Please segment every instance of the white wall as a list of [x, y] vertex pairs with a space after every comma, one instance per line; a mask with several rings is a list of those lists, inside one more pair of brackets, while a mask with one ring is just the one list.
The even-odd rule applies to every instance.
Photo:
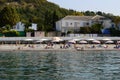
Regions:
[[35, 37], [45, 37], [45, 32], [41, 31], [35, 31]]
[[56, 24], [56, 30], [58, 31], [67, 32], [69, 30], [80, 29], [80, 27], [88, 26], [85, 24], [88, 23], [89, 23], [88, 27], [89, 26], [91, 25], [91, 21], [87, 21], [77, 20], [59, 20], [61, 21], [57, 21]]
[[104, 29], [112, 27], [112, 25], [111, 20], [104, 20], [103, 23]]
[[57, 31], [61, 31], [61, 21], [57, 21], [56, 24], [56, 29]]
[[37, 24], [33, 23], [32, 24], [29, 28], [30, 29], [37, 30]]
[[13, 30], [20, 31], [24, 31], [25, 27], [23, 23], [22, 22], [18, 22], [14, 27], [13, 25]]

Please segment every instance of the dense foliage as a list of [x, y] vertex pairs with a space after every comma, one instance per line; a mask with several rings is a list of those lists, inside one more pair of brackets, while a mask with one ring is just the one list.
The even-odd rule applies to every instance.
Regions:
[[95, 24], [90, 27], [81, 27], [80, 29], [80, 33], [86, 34], [90, 33], [88, 34], [101, 34], [102, 33], [101, 30], [103, 27], [101, 24]]
[[[1, 14], [2, 20], [1, 20], [0, 24], [1, 27], [8, 24], [10, 25], [14, 25], [16, 22], [21, 21], [26, 24], [26, 26], [30, 24], [31, 22], [33, 23], [37, 23], [38, 25], [38, 30], [53, 31], [55, 27], [55, 22], [60, 19], [67, 15], [82, 15], [82, 13], [74, 11], [75, 10], [69, 10], [62, 8], [61, 8], [57, 5], [53, 3], [49, 2], [45, 0], [1, 0], [0, 2], [1, 6], [0, 4]], [[4, 19], [8, 20], [6, 21], [2, 19]], [[9, 16], [6, 16], [7, 15]]]
[[20, 19], [19, 15], [16, 10], [16, 9], [10, 6], [8, 6], [4, 8], [0, 13], [0, 24], [1, 22], [0, 26], [4, 26], [8, 24], [12, 26], [14, 26], [18, 21], [19, 23]]

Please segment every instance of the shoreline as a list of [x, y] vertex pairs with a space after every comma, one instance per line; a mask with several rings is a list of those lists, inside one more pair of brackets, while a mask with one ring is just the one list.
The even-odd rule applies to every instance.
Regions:
[[[31, 45], [33, 46], [25, 45], [15, 45], [12, 44], [8, 45], [0, 45], [0, 51], [7, 51], [5, 52], [12, 51], [39, 51], [43, 52], [56, 51], [60, 51], [58, 52], [63, 51], [120, 51], [120, 47], [119, 49], [113, 48], [116, 46], [112, 44], [108, 45], [108, 48], [100, 47], [99, 48], [98, 44], [95, 44], [95, 48], [90, 48], [94, 45], [84, 44], [86, 45], [76, 45], [76, 47], [73, 43], [73, 46], [72, 44], [70, 48], [65, 48], [67, 49], [62, 48], [61, 49], [59, 44], [55, 44], [54, 47], [50, 48], [52, 47], [46, 49], [46, 45], [44, 44], [40, 45], [42, 44], [36, 45]], [[82, 49], [83, 48], [85, 49]]]
[[13, 49], [11, 50], [7, 49], [3, 49], [5, 50], [0, 50], [2, 52], [14, 52], [18, 51], [16, 52], [23, 51], [28, 52], [33, 51], [37, 52], [35, 51], [46, 52], [57, 52], [55, 51], [60, 52], [69, 51], [67, 52], [71, 51], [75, 51], [79, 52], [86, 51], [120, 51], [120, 49], [87, 49], [83, 50], [69, 49], [41, 49], [39, 50], [35, 49], [37, 50], [33, 49], [27, 49], [21, 50]]

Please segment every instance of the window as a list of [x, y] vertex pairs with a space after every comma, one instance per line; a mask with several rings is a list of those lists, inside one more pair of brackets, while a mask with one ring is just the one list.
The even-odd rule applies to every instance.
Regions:
[[17, 26], [17, 29], [19, 29], [19, 26]]
[[87, 27], [89, 24], [90, 23], [86, 23]]

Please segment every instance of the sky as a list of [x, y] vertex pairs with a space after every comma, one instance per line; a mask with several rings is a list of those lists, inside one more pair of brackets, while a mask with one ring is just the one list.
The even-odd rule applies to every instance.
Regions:
[[46, 0], [57, 4], [60, 6], [60, 7], [68, 9], [72, 9], [78, 11], [87, 11], [87, 10], [96, 12], [99, 11], [107, 13], [111, 13], [115, 15], [119, 15], [120, 17], [120, 0]]

